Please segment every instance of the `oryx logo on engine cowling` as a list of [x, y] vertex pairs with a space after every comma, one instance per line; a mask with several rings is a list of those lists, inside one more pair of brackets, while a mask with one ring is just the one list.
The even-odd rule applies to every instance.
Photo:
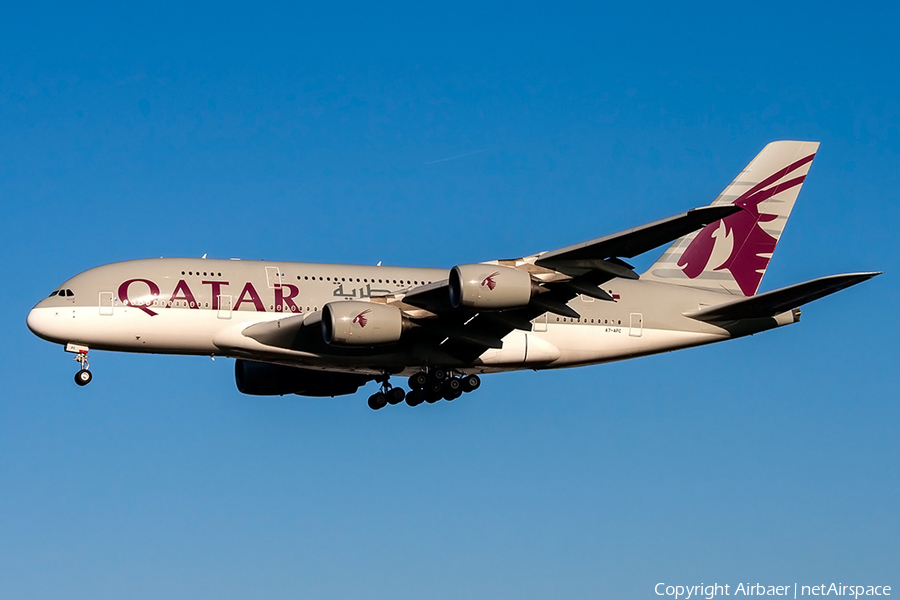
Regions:
[[497, 285], [495, 278], [501, 273], [499, 271], [495, 271], [483, 279], [481, 283], [481, 287], [488, 287], [489, 290], [493, 291]]
[[371, 312], [371, 309], [368, 309], [358, 314], [358, 315], [352, 319], [352, 324], [358, 324], [363, 329], [367, 324], [368, 320], [365, 315]]

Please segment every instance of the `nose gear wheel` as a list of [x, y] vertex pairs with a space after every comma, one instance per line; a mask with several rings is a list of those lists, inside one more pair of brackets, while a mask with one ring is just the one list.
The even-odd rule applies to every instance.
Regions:
[[89, 363], [87, 351], [78, 351], [73, 360], [80, 363], [80, 368], [78, 372], [76, 372], [74, 379], [77, 385], [82, 387], [88, 384], [92, 379], [92, 375], [89, 369], [90, 364]]

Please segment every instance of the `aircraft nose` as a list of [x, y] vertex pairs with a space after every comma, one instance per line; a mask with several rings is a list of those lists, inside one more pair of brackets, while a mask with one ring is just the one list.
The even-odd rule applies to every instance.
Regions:
[[41, 338], [50, 341], [55, 341], [52, 334], [57, 316], [55, 312], [52, 308], [41, 306], [43, 302], [36, 305], [28, 314], [26, 321], [27, 326], [32, 333]]

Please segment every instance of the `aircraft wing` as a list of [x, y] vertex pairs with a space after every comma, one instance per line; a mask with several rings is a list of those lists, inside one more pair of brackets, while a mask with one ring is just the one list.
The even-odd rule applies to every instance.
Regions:
[[684, 213], [614, 234], [560, 249], [539, 254], [535, 264], [553, 269], [580, 268], [592, 268], [598, 260], [620, 257], [630, 258], [671, 242], [689, 233], [702, 228], [709, 224], [741, 210], [737, 205], [698, 207]]
[[774, 316], [867, 280], [880, 274], [880, 272], [863, 272], [828, 276], [716, 306], [684, 314], [688, 317], [707, 322], [719, 321], [718, 322], [752, 318], [761, 318]]

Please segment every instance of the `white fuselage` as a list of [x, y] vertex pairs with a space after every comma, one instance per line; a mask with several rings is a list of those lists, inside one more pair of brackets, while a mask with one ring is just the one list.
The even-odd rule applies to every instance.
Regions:
[[[466, 363], [435, 348], [395, 345], [362, 349], [285, 347], [265, 344], [243, 334], [252, 325], [303, 315], [313, 315], [329, 302], [364, 301], [446, 279], [447, 270], [431, 269], [194, 259], [148, 259], [107, 265], [83, 272], [60, 286], [61, 291], [37, 304], [28, 316], [28, 328], [44, 339], [63, 344], [76, 344], [100, 350], [241, 357], [327, 370], [375, 373], [387, 368], [398, 374], [410, 374], [427, 364], [441, 364], [462, 372], [484, 372], [534, 368], [555, 368], [606, 362], [724, 340], [736, 336], [727, 329], [685, 317], [683, 313], [729, 301], [728, 295], [639, 280], [612, 279], [603, 286], [615, 300], [610, 302], [579, 295], [568, 304], [582, 317], [564, 317], [548, 312], [532, 320], [531, 331], [513, 329], [502, 338], [502, 348], [488, 348]], [[753, 330], [767, 329], [793, 320], [770, 319]]]

